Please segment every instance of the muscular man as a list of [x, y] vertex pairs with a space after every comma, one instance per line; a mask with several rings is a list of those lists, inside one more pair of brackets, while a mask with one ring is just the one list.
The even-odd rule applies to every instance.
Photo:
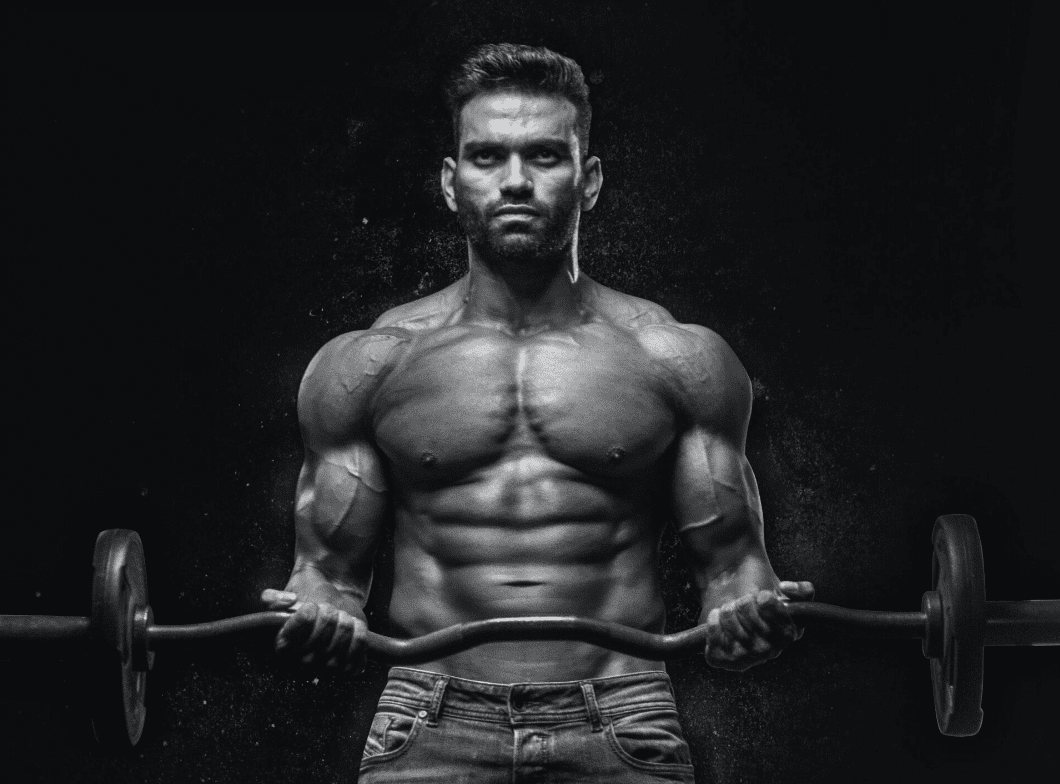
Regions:
[[[714, 666], [739, 670], [774, 657], [799, 634], [784, 606], [785, 597], [809, 598], [812, 585], [778, 581], [766, 556], [759, 492], [743, 449], [752, 400], [748, 375], [725, 341], [705, 327], [678, 323], [659, 305], [609, 289], [579, 271], [577, 252], [580, 215], [594, 206], [602, 185], [601, 162], [587, 154], [590, 118], [587, 89], [579, 65], [546, 49], [491, 44], [476, 51], [461, 67], [449, 89], [457, 149], [442, 165], [441, 192], [468, 236], [469, 273], [443, 291], [385, 313], [367, 331], [345, 334], [326, 344], [308, 366], [297, 404], [306, 450], [296, 498], [296, 560], [287, 588], [262, 593], [269, 608], [297, 610], [277, 635], [277, 650], [305, 662], [357, 673], [365, 665], [365, 603], [371, 584], [373, 558], [388, 511], [393, 510], [395, 562], [390, 621], [397, 636], [416, 636], [466, 621], [509, 616], [568, 615], [602, 619], [659, 634], [665, 620], [656, 562], [663, 525], [672, 519], [687, 551], [709, 636], [705, 659]], [[692, 769], [664, 664], [577, 642], [491, 643], [412, 668], [393, 668], [363, 752], [361, 782], [692, 781]]]

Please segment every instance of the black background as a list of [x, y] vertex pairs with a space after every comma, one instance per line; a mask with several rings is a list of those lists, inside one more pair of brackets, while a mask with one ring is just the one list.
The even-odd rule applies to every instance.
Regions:
[[[1056, 436], [1054, 252], [1044, 236], [1052, 214], [1055, 66], [1038, 17], [1026, 5], [846, 4], [796, 11], [725, 2], [694, 11], [664, 4], [426, 2], [314, 22], [255, 14], [190, 18], [9, 16], [5, 25], [3, 155], [7, 449], [2, 611], [87, 615], [93, 539], [103, 527], [135, 527], [145, 542], [152, 605], [160, 622], [179, 623], [251, 612], [263, 587], [283, 585], [291, 564], [293, 487], [302, 453], [293, 409], [300, 374], [318, 346], [339, 332], [365, 327], [386, 308], [443, 287], [464, 272], [463, 238], [437, 192], [437, 171], [452, 142], [439, 95], [440, 78], [470, 44], [501, 40], [548, 45], [579, 60], [589, 79], [595, 111], [591, 148], [604, 162], [601, 203], [583, 221], [582, 268], [600, 282], [659, 302], [681, 320], [708, 325], [728, 339], [754, 379], [756, 397], [748, 450], [761, 485], [771, 559], [782, 578], [815, 580], [820, 601], [865, 608], [916, 609], [930, 579], [930, 529], [938, 513], [967, 512], [979, 520], [991, 599], [1060, 596], [1060, 543], [1051, 510]], [[855, 640], [812, 632], [777, 661], [740, 676], [710, 670], [698, 658], [669, 665], [702, 782], [983, 781], [1029, 777], [1056, 758], [1060, 678], [1055, 649], [987, 649], [983, 731], [971, 739], [942, 738], [935, 726], [927, 665], [915, 642]], [[133, 755], [113, 758], [96, 749], [77, 693], [83, 674], [67, 657], [5, 658], [1, 768], [7, 781], [351, 781], [385, 669], [373, 663], [359, 679], [337, 680], [279, 668], [264, 638], [161, 654], [150, 678], [148, 727]], [[668, 533], [662, 555], [671, 629], [688, 627], [696, 616], [677, 542]], [[371, 620], [383, 630], [388, 557], [382, 554]]]

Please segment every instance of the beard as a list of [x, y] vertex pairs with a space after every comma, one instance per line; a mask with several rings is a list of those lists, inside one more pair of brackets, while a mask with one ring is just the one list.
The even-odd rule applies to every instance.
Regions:
[[550, 208], [535, 201], [526, 204], [538, 212], [532, 220], [512, 223], [494, 220], [494, 211], [505, 204], [499, 203], [482, 208], [471, 203], [458, 192], [456, 196], [459, 221], [471, 244], [483, 260], [490, 264], [516, 264], [520, 266], [536, 266], [563, 260], [565, 250], [575, 241], [580, 214], [578, 193], [572, 193], [562, 201], [554, 203]]

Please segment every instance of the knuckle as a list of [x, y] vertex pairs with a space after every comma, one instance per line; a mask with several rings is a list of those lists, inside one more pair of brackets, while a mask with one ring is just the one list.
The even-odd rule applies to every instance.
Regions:
[[322, 620], [328, 623], [333, 623], [337, 620], [338, 612], [334, 606], [329, 604], [321, 604], [319, 607], [319, 614]]

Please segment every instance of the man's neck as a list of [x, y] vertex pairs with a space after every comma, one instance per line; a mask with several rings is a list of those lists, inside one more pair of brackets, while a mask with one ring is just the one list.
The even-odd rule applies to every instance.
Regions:
[[551, 263], [543, 261], [533, 265], [510, 263], [488, 263], [472, 249], [469, 255], [470, 267], [464, 299], [464, 319], [495, 324], [515, 334], [532, 334], [551, 329], [558, 329], [583, 320], [581, 297], [583, 282], [579, 273], [576, 254], [568, 253]]

